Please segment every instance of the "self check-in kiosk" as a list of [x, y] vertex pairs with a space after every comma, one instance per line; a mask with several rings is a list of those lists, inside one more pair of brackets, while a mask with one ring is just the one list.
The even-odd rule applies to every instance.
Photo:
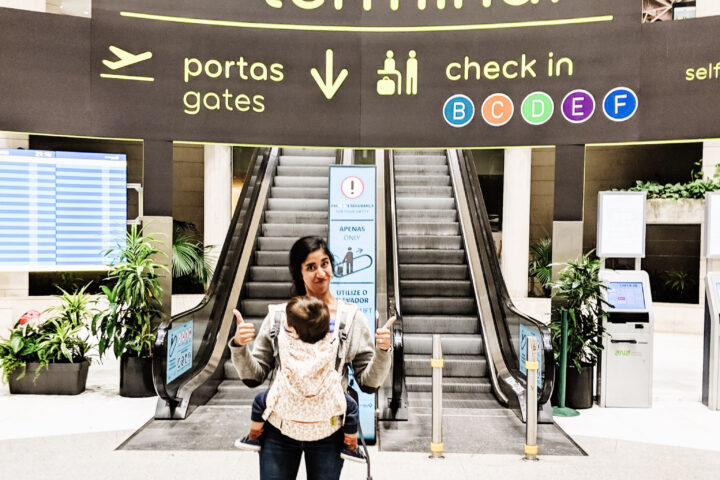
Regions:
[[702, 402], [712, 410], [720, 410], [720, 272], [710, 272], [706, 278], [706, 288], [703, 356], [703, 379]]
[[605, 298], [612, 307], [607, 307], [609, 315], [602, 320], [606, 333], [604, 337], [601, 363], [600, 407], [650, 407], [652, 403], [653, 361], [653, 329], [654, 325], [649, 277], [646, 272], [638, 270], [617, 271], [613, 270], [601, 270], [600, 277], [606, 287]]

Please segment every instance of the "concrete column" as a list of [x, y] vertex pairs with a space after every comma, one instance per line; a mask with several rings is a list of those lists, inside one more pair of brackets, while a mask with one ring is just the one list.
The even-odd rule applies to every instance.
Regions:
[[696, 0], [696, 17], [703, 17], [707, 16], [720, 15], [720, 3], [716, 0]]
[[512, 298], [527, 298], [528, 282], [529, 237], [530, 211], [531, 163], [532, 152], [531, 148], [505, 148], [504, 165], [503, 206], [501, 264], [503, 276], [509, 292]]
[[[24, 297], [29, 296], [29, 272], [0, 272], [0, 297]], [[0, 148], [16, 149], [21, 148], [27, 149], [29, 146], [29, 136], [25, 134], [20, 134], [9, 132], [0, 132]], [[0, 2], [1, 7], [3, 2]]]
[[[162, 292], [162, 308], [166, 318], [170, 318], [172, 307], [172, 279], [171, 268], [172, 248], [173, 218], [169, 216], [144, 216], [142, 220], [143, 224], [144, 234], [151, 235], [154, 239], [153, 246], [161, 251], [161, 253], [153, 256], [152, 259], [154, 263], [164, 265], [168, 268], [168, 272], [161, 270], [159, 272], [159, 281]], [[160, 325], [157, 321], [154, 327]]]
[[223, 145], [205, 145], [204, 150], [204, 246], [213, 246], [207, 252], [211, 264], [214, 268], [226, 237], [232, 216], [232, 147]]

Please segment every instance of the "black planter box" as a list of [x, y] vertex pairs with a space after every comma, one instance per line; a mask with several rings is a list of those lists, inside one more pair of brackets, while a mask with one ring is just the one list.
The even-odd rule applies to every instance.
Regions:
[[[567, 366], [565, 406], [574, 409], [586, 409], [592, 407], [593, 366], [582, 364], [580, 373], [572, 363]], [[559, 405], [559, 399], [560, 371], [556, 370], [554, 390], [552, 396], [551, 403], [556, 406]]]
[[41, 369], [38, 377], [35, 381], [35, 373], [40, 364], [36, 363], [28, 363], [25, 376], [18, 381], [16, 377], [20, 374], [16, 371], [9, 377], [9, 384], [10, 394], [39, 394], [62, 395], [76, 395], [85, 391], [89, 367], [89, 361], [84, 361], [80, 363], [51, 363]]
[[121, 396], [134, 398], [145, 397], [151, 397], [156, 395], [152, 374], [152, 357], [132, 357], [125, 354], [121, 355], [120, 369], [120, 387], [119, 392]]

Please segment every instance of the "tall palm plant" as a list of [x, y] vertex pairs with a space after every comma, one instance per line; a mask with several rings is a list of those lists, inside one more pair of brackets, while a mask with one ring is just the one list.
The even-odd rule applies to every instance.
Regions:
[[213, 268], [208, 259], [207, 250], [211, 247], [203, 247], [202, 243], [198, 238], [198, 232], [195, 226], [191, 223], [178, 221], [174, 221], [172, 251], [173, 249], [172, 262], [172, 272], [173, 278], [187, 277], [188, 276], [194, 279], [204, 287], [207, 287], [213, 273]]
[[531, 278], [537, 279], [541, 286], [545, 297], [549, 297], [551, 293], [552, 267], [552, 242], [551, 238], [545, 237], [530, 245], [530, 259], [528, 273]]

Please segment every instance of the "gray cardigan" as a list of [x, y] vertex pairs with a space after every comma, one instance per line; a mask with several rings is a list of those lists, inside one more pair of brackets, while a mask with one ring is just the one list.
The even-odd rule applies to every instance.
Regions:
[[[352, 315], [352, 321], [348, 321], [345, 363], [351, 363], [356, 380], [362, 390], [370, 393], [376, 391], [383, 383], [389, 371], [392, 360], [391, 349], [387, 351], [378, 348], [374, 345], [366, 317], [359, 311], [355, 305], [338, 300], [336, 322], [345, 315]], [[250, 387], [254, 387], [264, 382], [270, 373], [276, 368], [272, 342], [270, 332], [273, 322], [275, 311], [280, 310], [284, 313], [285, 304], [269, 305], [268, 312], [255, 338], [252, 354], [247, 346], [236, 346], [232, 338], [229, 343], [232, 361], [241, 379]], [[347, 389], [347, 369], [344, 369], [343, 388]]]

